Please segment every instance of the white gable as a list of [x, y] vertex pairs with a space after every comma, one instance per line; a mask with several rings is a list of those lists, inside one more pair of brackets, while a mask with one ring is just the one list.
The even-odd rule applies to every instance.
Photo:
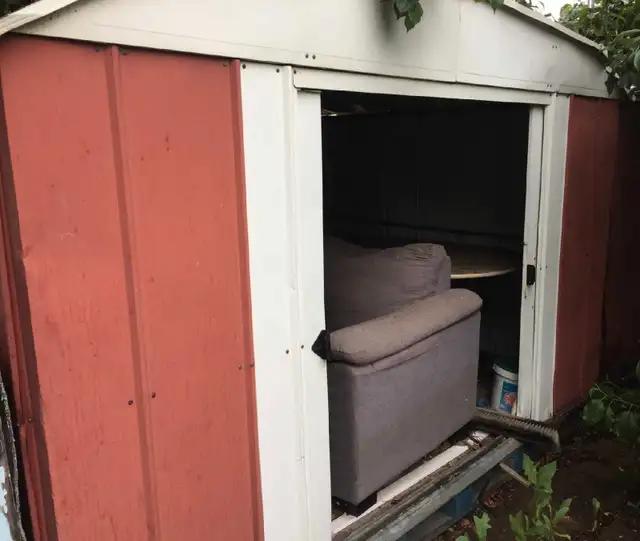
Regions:
[[146, 47], [293, 65], [444, 81], [561, 93], [606, 96], [605, 75], [594, 44], [508, 0], [505, 8], [494, 13], [488, 5], [470, 0], [421, 0], [425, 10], [423, 21], [408, 34], [392, 15], [391, 3], [378, 0], [247, 0], [240, 2], [221, 0], [91, 0], [78, 3], [21, 29], [25, 33]]

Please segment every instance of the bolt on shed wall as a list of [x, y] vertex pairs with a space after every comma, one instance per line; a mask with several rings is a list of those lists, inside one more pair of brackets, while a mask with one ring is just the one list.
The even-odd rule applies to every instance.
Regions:
[[261, 537], [246, 250], [246, 240], [237, 74], [233, 65], [209, 58], [141, 51], [127, 51], [62, 41], [10, 37], [0, 45], [0, 65], [8, 147], [2, 159], [8, 163], [16, 213], [2, 218], [18, 223], [12, 244], [21, 247], [24, 289], [29, 311], [34, 354], [33, 374], [41, 404], [33, 420], [42, 427], [41, 455], [46, 459], [51, 487], [43, 506], [49, 529], [42, 526], [40, 540], [137, 539], [243, 540]]

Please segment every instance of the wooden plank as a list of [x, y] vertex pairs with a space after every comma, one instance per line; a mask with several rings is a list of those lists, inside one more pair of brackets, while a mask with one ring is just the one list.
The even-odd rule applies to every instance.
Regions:
[[616, 159], [618, 103], [574, 97], [571, 101], [568, 140], [560, 265], [554, 394], [554, 405], [557, 412], [578, 403], [598, 377], [600, 365], [602, 342], [602, 321], [610, 204]]
[[372, 535], [354, 537], [352, 541], [396, 541], [418, 526], [457, 495], [485, 475], [520, 448], [521, 444], [518, 440], [511, 438], [499, 438], [493, 446], [483, 454], [479, 453], [464, 466], [460, 466], [458, 470], [448, 475], [440, 485], [432, 485], [435, 489], [409, 507], [401, 512], [394, 511], [390, 522]]
[[475, 449], [470, 449], [452, 460], [432, 474], [420, 480], [393, 499], [386, 502], [375, 510], [365, 515], [333, 536], [333, 541], [363, 541], [369, 539], [389, 540], [398, 539], [427, 518], [457, 494], [490, 470], [521, 446], [520, 442], [512, 438], [497, 437], [488, 439]]

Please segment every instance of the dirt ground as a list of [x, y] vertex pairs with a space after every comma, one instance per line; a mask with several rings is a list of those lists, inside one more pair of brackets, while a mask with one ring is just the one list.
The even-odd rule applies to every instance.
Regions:
[[[640, 449], [634, 449], [614, 439], [585, 435], [573, 437], [570, 444], [565, 444], [562, 454], [558, 459], [558, 470], [554, 483], [554, 501], [570, 497], [574, 499], [569, 517], [563, 525], [563, 531], [571, 535], [572, 541], [640, 541]], [[510, 481], [484, 496], [477, 514], [486, 509], [491, 518], [492, 527], [488, 537], [488, 541], [514, 541], [509, 526], [509, 514], [514, 514], [521, 509], [526, 509], [530, 496], [529, 490], [515, 481]], [[452, 529], [439, 537], [437, 541], [452, 541], [471, 527], [470, 519], [464, 519]], [[593, 496], [601, 502], [601, 510], [597, 530], [593, 532], [594, 516], [592, 501]]]

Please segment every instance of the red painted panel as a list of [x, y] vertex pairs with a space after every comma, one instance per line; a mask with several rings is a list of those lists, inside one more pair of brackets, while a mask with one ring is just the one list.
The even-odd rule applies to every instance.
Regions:
[[237, 164], [237, 123], [232, 105], [234, 97], [233, 68], [227, 63], [204, 58], [135, 51], [120, 57], [121, 115], [127, 160], [128, 209], [141, 335], [141, 350], [148, 377], [147, 393], [151, 395], [149, 422], [151, 427], [159, 530], [163, 539], [210, 540], [213, 532], [219, 540], [247, 540], [256, 538], [259, 530], [255, 519], [255, 447], [249, 439], [255, 425], [246, 401], [253, 370], [248, 335], [246, 303], [244, 219], [238, 220], [242, 205]]
[[0, 65], [11, 165], [35, 353], [36, 373], [42, 407], [33, 414], [44, 430], [57, 534], [61, 540], [146, 538], [144, 495], [137, 410], [127, 402], [136, 398], [128, 299], [125, 282], [122, 239], [105, 64], [105, 54], [92, 48], [59, 42], [12, 38], [2, 43]]
[[554, 409], [560, 411], [578, 403], [598, 377], [602, 350], [602, 322], [611, 194], [616, 162], [618, 104], [614, 101], [573, 97], [571, 101], [568, 138], [560, 267], [554, 391]]
[[116, 48], [99, 49], [86, 45], [21, 37], [8, 39], [0, 48], [0, 65], [16, 213], [5, 218], [19, 221], [16, 242], [22, 246], [34, 358], [31, 370], [41, 402], [34, 415], [43, 432], [41, 453], [48, 463], [51, 493], [42, 506], [54, 527], [39, 538], [81, 541], [92, 539], [169, 540], [177, 539], [241, 541], [261, 538], [246, 242], [237, 69], [220, 61], [183, 55], [133, 51], [121, 55]]
[[637, 208], [640, 201], [640, 108], [637, 104], [625, 104], [620, 110], [620, 120], [617, 175], [615, 179], [612, 204], [605, 303], [605, 349], [604, 353], [607, 369], [613, 371], [626, 369], [640, 359], [640, 289], [637, 285], [640, 262], [640, 251], [637, 246], [640, 235], [640, 213]]

